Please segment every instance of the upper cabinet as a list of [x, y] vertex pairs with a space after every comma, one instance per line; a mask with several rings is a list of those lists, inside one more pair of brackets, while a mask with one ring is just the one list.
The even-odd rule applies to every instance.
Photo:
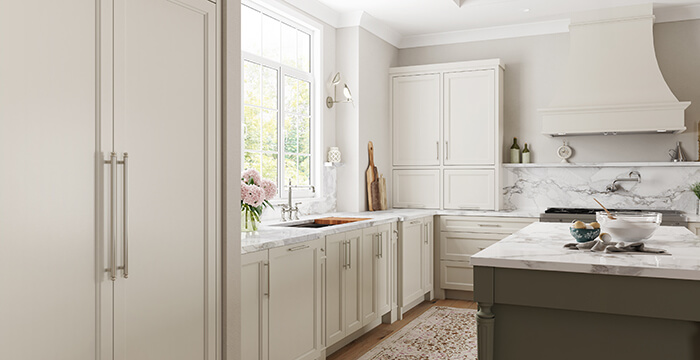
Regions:
[[393, 165], [439, 165], [441, 152], [440, 145], [440, 109], [441, 105], [440, 96], [440, 73], [400, 76], [392, 78], [393, 150]]
[[445, 165], [495, 165], [495, 147], [497, 143], [496, 135], [497, 121], [496, 117], [495, 74], [494, 69], [444, 73], [444, 153], [443, 160]]
[[[503, 112], [502, 108], [504, 68], [499, 59], [489, 60], [392, 68], [390, 72], [392, 87], [392, 144], [394, 172], [392, 189], [395, 207], [419, 207], [499, 210], [501, 201], [500, 173]], [[434, 188], [427, 191], [421, 186], [405, 186], [417, 173], [434, 175]], [[422, 188], [420, 199], [416, 199], [416, 188]], [[464, 176], [471, 173], [478, 176]], [[450, 188], [443, 188], [448, 183]]]

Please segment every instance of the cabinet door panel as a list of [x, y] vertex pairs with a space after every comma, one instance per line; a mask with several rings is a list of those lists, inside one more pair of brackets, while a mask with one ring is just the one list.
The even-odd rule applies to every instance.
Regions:
[[415, 220], [407, 222], [402, 222], [400, 246], [401, 256], [401, 278], [402, 289], [401, 302], [400, 306], [405, 305], [423, 296], [423, 266], [424, 261], [423, 252], [423, 234], [424, 228], [421, 220]]
[[473, 291], [473, 267], [467, 262], [441, 261], [440, 266], [440, 276], [441, 288], [452, 290]]
[[391, 264], [392, 264], [391, 253], [392, 246], [391, 245], [392, 239], [391, 226], [387, 224], [378, 227], [379, 241], [378, 247], [379, 251], [379, 256], [377, 262], [377, 270], [376, 279], [377, 277], [376, 294], [379, 317], [391, 310], [392, 273]]
[[377, 228], [374, 227], [363, 230], [362, 244], [361, 249], [362, 253], [361, 258], [362, 296], [362, 318], [363, 327], [377, 318], [377, 300], [376, 296], [377, 280], [378, 251], [377, 247], [379, 244]]
[[[95, 115], [96, 55], [95, 23], [96, 5], [95, 0], [72, 0], [60, 1], [0, 1], [0, 359], [88, 360], [96, 358], [97, 343], [96, 328], [98, 324], [111, 326], [112, 283], [107, 278], [103, 259], [95, 254], [103, 254], [102, 234], [97, 234], [95, 210], [98, 202], [95, 175], [103, 169], [97, 155], [103, 146], [110, 150], [112, 145], [96, 142], [97, 123]], [[104, 354], [111, 353], [111, 344], [103, 344]], [[111, 339], [111, 330], [105, 334]]]
[[440, 170], [395, 170], [393, 173], [393, 179], [392, 194], [394, 207], [399, 208], [415, 208], [438, 209], [440, 206]]
[[270, 250], [270, 260], [269, 341], [270, 345], [269, 354], [269, 360], [289, 360], [314, 359], [318, 356], [320, 348], [320, 329], [321, 319], [320, 315], [321, 270], [319, 262], [320, 252], [324, 244], [324, 240], [316, 240], [299, 244]]
[[219, 127], [217, 116], [216, 5], [206, 0], [128, 0], [114, 2], [114, 109], [115, 149], [118, 154], [129, 152], [128, 260], [130, 269], [129, 278], [117, 281], [115, 319], [115, 358], [121, 360], [169, 359], [174, 360], [214, 359], [217, 354], [216, 342], [217, 326], [217, 245], [220, 241], [219, 200]]
[[444, 170], [444, 188], [445, 194], [444, 205], [445, 209], [468, 209], [491, 210], [495, 210], [495, 179], [494, 170]]
[[424, 230], [423, 245], [424, 246], [423, 253], [423, 292], [425, 293], [433, 291], [433, 277], [434, 273], [433, 268], [433, 258], [434, 254], [433, 249], [434, 249], [433, 242], [433, 218], [425, 218], [423, 225]]
[[499, 234], [479, 233], [462, 233], [442, 232], [440, 236], [440, 258], [444, 260], [463, 261], [468, 262], [471, 256], [502, 239], [508, 235]]
[[361, 245], [362, 231], [358, 231], [352, 232], [348, 232], [347, 235], [348, 263], [348, 267], [345, 271], [345, 278], [344, 282], [345, 290], [345, 313], [346, 335], [360, 329], [363, 325], [362, 314], [361, 261]]
[[439, 157], [440, 125], [440, 74], [427, 74], [412, 76], [393, 77], [392, 96], [393, 146], [393, 165], [436, 165], [440, 163]]
[[344, 275], [346, 260], [345, 251], [346, 253], [345, 241], [346, 237], [345, 233], [331, 235], [326, 237], [326, 309], [326, 346], [330, 346], [345, 337], [345, 319], [344, 308], [345, 304]]
[[496, 122], [495, 113], [496, 107], [495, 78], [494, 70], [484, 70], [448, 73], [444, 74], [444, 137], [446, 144], [444, 159], [444, 165], [493, 165], [495, 161], [495, 140]]
[[266, 360], [268, 345], [268, 285], [268, 251], [253, 253], [242, 255], [241, 284], [241, 308], [244, 309], [241, 314], [242, 332], [242, 360]]

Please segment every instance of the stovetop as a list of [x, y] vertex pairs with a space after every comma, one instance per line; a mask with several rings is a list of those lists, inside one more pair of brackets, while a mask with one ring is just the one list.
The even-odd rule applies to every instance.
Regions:
[[[555, 207], [546, 209], [544, 213], [540, 214], [540, 222], [570, 222], [574, 220], [579, 220], [587, 222], [595, 221], [596, 212], [603, 211], [601, 208], [563, 208]], [[687, 226], [688, 220], [683, 211], [672, 210], [638, 209], [608, 209], [612, 211], [639, 212], [646, 212], [650, 211], [655, 212], [660, 212], [662, 215], [662, 225], [673, 226]]]

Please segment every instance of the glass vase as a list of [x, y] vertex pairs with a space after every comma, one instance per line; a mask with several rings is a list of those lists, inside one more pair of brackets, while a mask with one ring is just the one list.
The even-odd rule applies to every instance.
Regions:
[[254, 232], [258, 230], [258, 225], [255, 219], [253, 212], [247, 208], [243, 208], [241, 211], [241, 232]]

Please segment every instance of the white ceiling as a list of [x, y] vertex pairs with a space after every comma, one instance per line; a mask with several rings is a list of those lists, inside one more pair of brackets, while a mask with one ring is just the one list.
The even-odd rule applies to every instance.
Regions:
[[[341, 14], [364, 12], [393, 30], [403, 37], [508, 26], [568, 19], [572, 13], [613, 7], [649, 3], [650, 0], [446, 0], [316, 0]], [[660, 12], [673, 13], [675, 17], [683, 17], [683, 13], [690, 12], [694, 15], [686, 18], [696, 18], [700, 8], [700, 0], [657, 0], [654, 5], [657, 18]], [[462, 2], [461, 8], [456, 4]], [[686, 8], [689, 4], [693, 7]]]

